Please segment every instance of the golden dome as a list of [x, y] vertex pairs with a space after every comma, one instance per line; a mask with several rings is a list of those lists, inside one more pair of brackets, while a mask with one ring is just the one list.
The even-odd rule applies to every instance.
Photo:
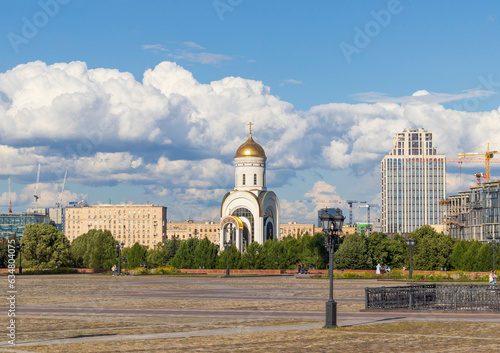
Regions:
[[252, 136], [250, 132], [250, 135], [247, 141], [239, 147], [234, 158], [245, 157], [259, 157], [267, 159], [264, 149], [257, 143], [252, 139]]

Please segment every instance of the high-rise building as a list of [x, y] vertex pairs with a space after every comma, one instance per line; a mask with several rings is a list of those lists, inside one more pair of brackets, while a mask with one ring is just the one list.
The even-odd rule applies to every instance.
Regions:
[[442, 216], [439, 201], [445, 198], [446, 172], [445, 155], [437, 155], [437, 149], [433, 144], [432, 133], [422, 128], [418, 129], [406, 129], [394, 137], [392, 150], [384, 158], [381, 163], [382, 183], [381, 195], [382, 201], [382, 227], [384, 232], [389, 235], [409, 233], [425, 225], [439, 224]]
[[25, 213], [31, 214], [35, 214], [39, 215], [48, 216], [58, 230], [64, 232], [64, 208], [59, 208], [61, 207], [56, 208], [52, 207], [53, 208], [28, 208]]
[[65, 218], [65, 235], [71, 242], [80, 235], [86, 233], [92, 229], [109, 230], [117, 241], [124, 242], [126, 247], [130, 247], [137, 242], [150, 248], [166, 239], [167, 219], [167, 207], [163, 206], [147, 205], [118, 205], [104, 204], [91, 206], [85, 205], [75, 205], [66, 207]]
[[15, 235], [20, 238], [22, 237], [25, 229], [26, 225], [33, 224], [47, 224], [55, 226], [54, 222], [46, 215], [41, 214], [29, 213], [16, 214], [12, 213], [5, 214], [0, 214], [0, 238], [7, 237]]

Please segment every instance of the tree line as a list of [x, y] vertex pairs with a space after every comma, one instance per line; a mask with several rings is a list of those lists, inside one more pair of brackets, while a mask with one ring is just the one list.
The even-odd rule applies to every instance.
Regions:
[[[170, 239], [156, 245], [152, 250], [137, 243], [121, 252], [121, 256], [126, 256], [126, 263], [122, 260], [122, 268], [136, 268], [146, 262], [148, 267], [160, 267], [222, 269], [226, 268], [228, 258], [230, 269], [295, 269], [298, 263], [304, 263], [307, 268], [326, 269], [328, 265], [328, 253], [324, 244], [325, 237], [321, 232], [313, 235], [306, 234], [295, 237], [288, 236], [280, 240], [267, 240], [264, 244], [252, 243], [242, 253], [234, 247], [220, 251], [217, 246], [207, 239], [190, 238], [186, 240]], [[76, 238], [71, 244], [61, 231], [50, 225], [33, 224], [26, 227], [22, 240], [25, 246], [22, 256], [22, 264], [24, 268], [80, 267], [98, 269], [107, 269], [118, 263], [116, 241], [109, 230], [92, 230]], [[415, 239], [415, 246], [412, 257], [414, 270], [438, 270], [442, 269], [468, 271], [488, 271], [492, 269], [493, 254], [489, 244], [476, 241], [458, 241], [445, 234], [439, 233], [429, 226], [425, 226], [411, 233], [409, 237]], [[358, 233], [342, 237], [334, 256], [334, 269], [374, 269], [377, 264], [388, 265], [393, 269], [409, 267], [409, 252], [404, 238], [398, 235], [389, 239], [385, 233], [374, 232], [368, 235]], [[7, 267], [7, 237], [0, 240], [0, 267]], [[496, 262], [498, 268], [500, 263], [497, 255]]]

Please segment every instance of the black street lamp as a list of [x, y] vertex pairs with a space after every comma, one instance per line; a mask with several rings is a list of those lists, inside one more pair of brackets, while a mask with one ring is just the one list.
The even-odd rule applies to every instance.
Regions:
[[409, 238], [405, 240], [407, 241], [406, 242], [410, 253], [409, 276], [410, 281], [412, 278], [413, 269], [412, 268], [412, 254], [415, 244], [415, 239], [409, 239]]
[[22, 253], [24, 249], [24, 243], [20, 244], [22, 245], [17, 245], [17, 249], [19, 252], [20, 260], [19, 271], [19, 275], [23, 274], [22, 273]]
[[498, 245], [500, 241], [500, 238], [488, 236], [490, 237], [487, 238], [491, 248], [493, 251], [493, 272], [495, 272], [495, 258], [496, 250], [498, 249]]
[[224, 247], [226, 251], [227, 256], [227, 260], [226, 265], [227, 263], [226, 270], [226, 276], [228, 276], [230, 275], [229, 260], [229, 251], [232, 245], [232, 242], [230, 241], [224, 241]]
[[121, 243], [117, 241], [116, 244], [115, 244], [118, 257], [119, 262], [118, 265], [118, 275], [121, 275], [121, 253], [124, 247], [124, 242]]
[[327, 208], [320, 217], [322, 225], [323, 232], [325, 235], [325, 245], [329, 253], [329, 277], [330, 283], [329, 294], [329, 298], [326, 304], [326, 321], [325, 328], [332, 328], [337, 326], [337, 304], [333, 298], [333, 258], [336, 244], [339, 244], [339, 236], [342, 232], [342, 228], [345, 218], [342, 214], [341, 210], [337, 207], [336, 214], [332, 216], [328, 212]]
[[229, 251], [232, 245], [233, 233], [233, 226], [232, 224], [228, 224], [230, 225], [230, 238], [228, 242], [225, 238], [223, 244], [227, 255], [226, 268], [226, 276], [228, 276], [230, 275], [229, 262]]

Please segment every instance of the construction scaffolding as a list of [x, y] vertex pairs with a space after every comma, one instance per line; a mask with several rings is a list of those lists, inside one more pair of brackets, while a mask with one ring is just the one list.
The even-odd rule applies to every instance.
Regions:
[[478, 240], [486, 243], [488, 237], [500, 237], [500, 181], [495, 181], [485, 182], [481, 185], [472, 186], [468, 191], [462, 191], [455, 195], [450, 196], [440, 202], [444, 210], [443, 217], [443, 223], [447, 226], [450, 236], [459, 240]]

